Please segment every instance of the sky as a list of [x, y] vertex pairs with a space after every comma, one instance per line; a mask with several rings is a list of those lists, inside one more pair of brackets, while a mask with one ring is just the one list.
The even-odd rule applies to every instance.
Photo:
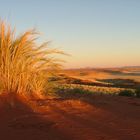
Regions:
[[111, 67], [132, 66], [136, 66], [140, 65], [140, 0], [0, 0], [0, 18], [5, 20], [9, 23], [16, 28], [17, 33], [20, 33], [28, 29], [35, 28], [41, 33], [41, 41], [51, 41], [50, 47], [58, 48], [71, 55], [60, 57], [66, 61], [65, 65], [64, 63], [65, 68], [72, 68], [95, 67]]

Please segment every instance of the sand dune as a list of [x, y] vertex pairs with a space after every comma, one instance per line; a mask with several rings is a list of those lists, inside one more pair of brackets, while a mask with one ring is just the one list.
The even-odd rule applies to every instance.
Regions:
[[95, 96], [95, 95], [91, 97], [87, 97], [80, 99], [76, 99], [68, 98], [70, 99], [58, 98], [36, 99], [30, 101], [30, 105], [32, 104], [32, 107], [28, 105], [24, 102], [20, 100], [16, 100], [18, 107], [13, 108], [9, 108], [5, 103], [6, 103], [3, 98], [4, 97], [0, 97], [1, 102], [0, 107], [0, 111], [1, 115], [0, 120], [0, 135], [2, 140], [11, 140], [9, 139], [18, 140], [41, 140], [77, 140], [77, 139], [84, 140], [115, 140], [113, 139], [120, 140], [136, 140], [140, 139], [140, 120], [139, 122], [140, 114], [140, 100], [135, 98], [121, 97], [115, 96], [117, 97], [107, 96]]

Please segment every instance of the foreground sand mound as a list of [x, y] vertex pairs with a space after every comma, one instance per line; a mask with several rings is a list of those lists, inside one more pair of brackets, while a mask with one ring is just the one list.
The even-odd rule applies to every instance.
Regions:
[[139, 99], [123, 97], [101, 96], [93, 96], [93, 98], [77, 99], [54, 98], [40, 99], [27, 99], [21, 96], [14, 97], [14, 106], [8, 103], [12, 98], [6, 95], [4, 96], [0, 96], [0, 136], [2, 140], [32, 140], [30, 139], [37, 140], [78, 140], [114, 140], [136, 140], [140, 139], [140, 119], [140, 101]]

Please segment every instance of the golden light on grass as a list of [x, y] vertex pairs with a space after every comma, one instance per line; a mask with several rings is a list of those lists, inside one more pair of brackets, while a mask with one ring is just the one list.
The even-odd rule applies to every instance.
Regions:
[[43, 45], [38, 46], [36, 42], [37, 33], [33, 30], [29, 30], [19, 36], [16, 37], [15, 34], [14, 30], [10, 29], [12, 28], [4, 22], [1, 21], [0, 24], [0, 82], [1, 92], [14, 93], [40, 93], [44, 90], [46, 82], [46, 70], [49, 69], [53, 69], [59, 66], [57, 59], [52, 58], [53, 54], [60, 53], [62, 54], [63, 52], [53, 49], [48, 48], [48, 44], [46, 43], [41, 44]]

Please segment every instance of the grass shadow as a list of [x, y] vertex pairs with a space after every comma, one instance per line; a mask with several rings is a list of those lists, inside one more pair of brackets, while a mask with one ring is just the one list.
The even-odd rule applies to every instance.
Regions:
[[[0, 129], [0, 133], [1, 139], [5, 139], [24, 140], [26, 136], [26, 138], [36, 140], [44, 139], [55, 140], [64, 140], [70, 138], [70, 136], [64, 130], [63, 133], [56, 127], [56, 121], [48, 117], [47, 112], [46, 113], [40, 112], [41, 111], [33, 108], [34, 105], [31, 105], [30, 99], [29, 101], [28, 99], [28, 103], [26, 99], [19, 97], [14, 97], [14, 106], [11, 107], [11, 104], [9, 104], [9, 100], [10, 102], [11, 100], [9, 96], [0, 96], [0, 116], [1, 114], [0, 121], [1, 124]], [[36, 100], [34, 100], [34, 104], [36, 104]], [[37, 104], [37, 108], [39, 109], [38, 106]], [[7, 133], [8, 131], [8, 135]]]

